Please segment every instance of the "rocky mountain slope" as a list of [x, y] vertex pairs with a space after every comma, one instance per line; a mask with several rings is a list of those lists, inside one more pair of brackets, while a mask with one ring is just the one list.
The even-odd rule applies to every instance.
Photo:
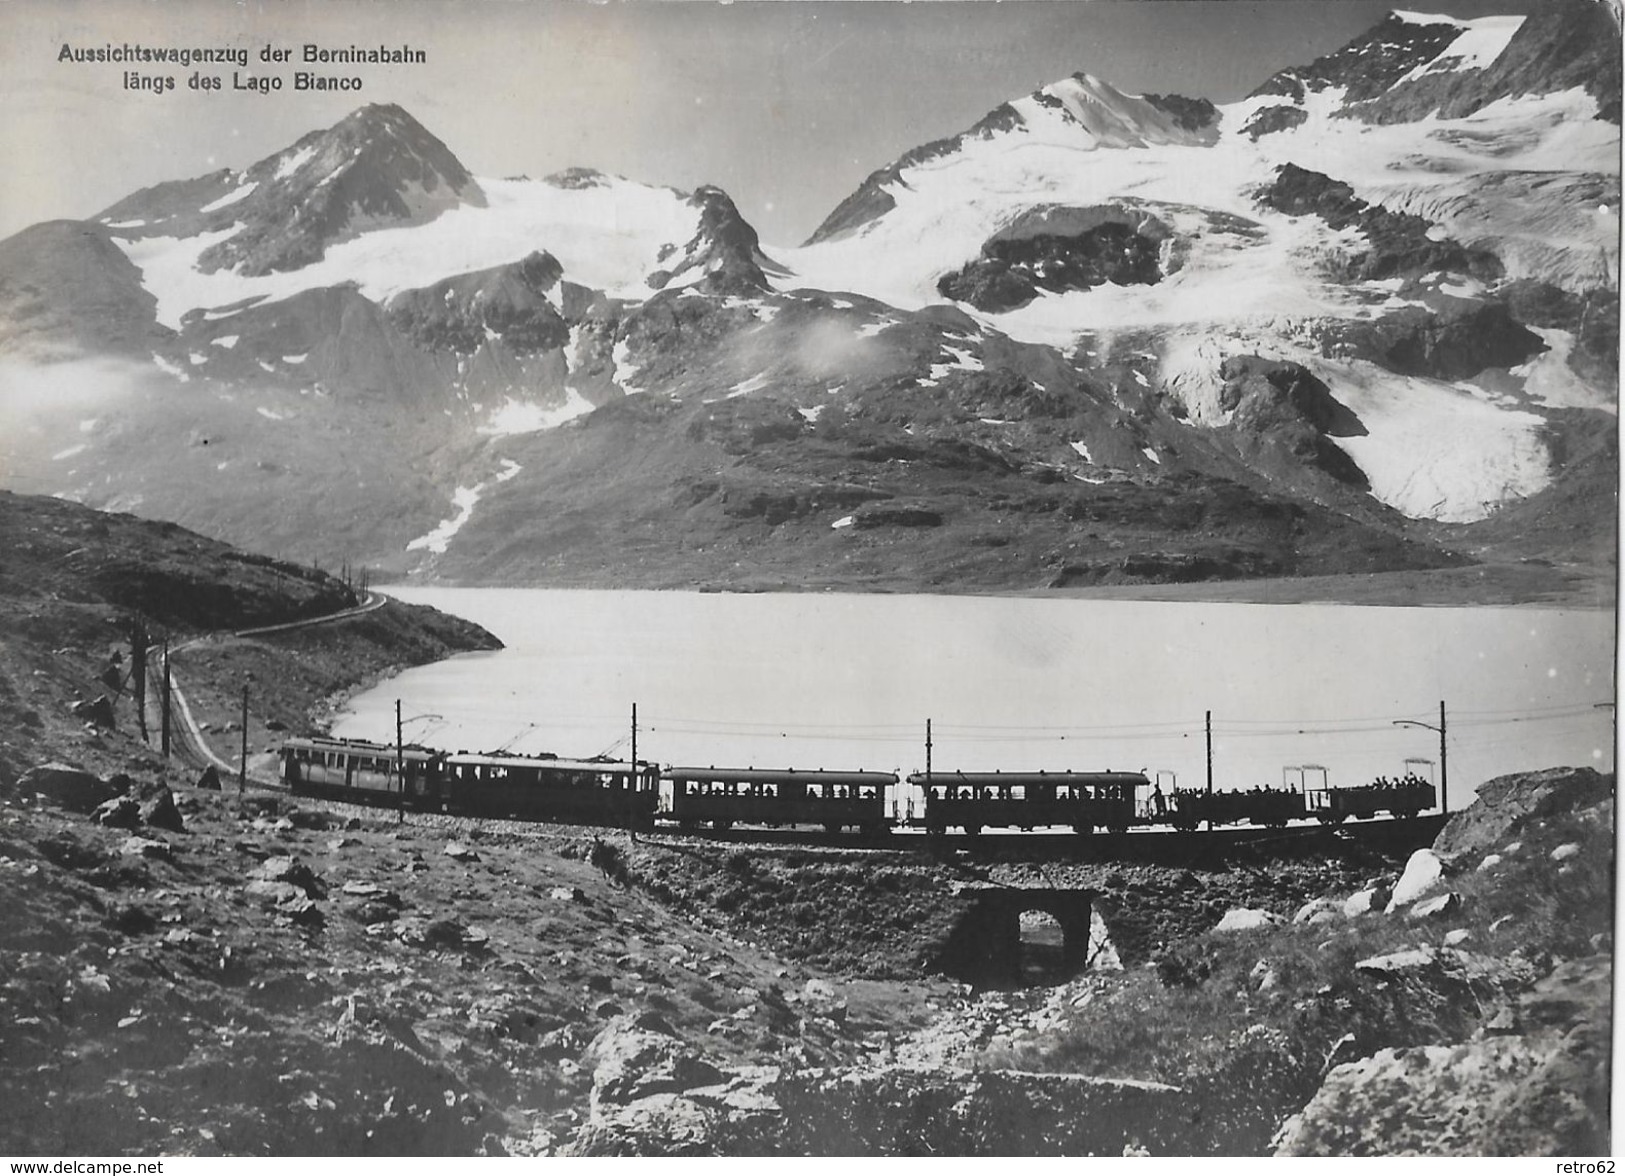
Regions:
[[[251, 755], [258, 757], [287, 730], [307, 728], [328, 699], [401, 668], [497, 644], [484, 629], [429, 608], [390, 602], [338, 624], [240, 636], [235, 633], [344, 613], [360, 603], [365, 592], [354, 581], [235, 549], [175, 526], [96, 511], [61, 500], [0, 492], [0, 637], [0, 779], [11, 779], [31, 765], [64, 757], [101, 774], [158, 767], [159, 647], [168, 639], [175, 673], [199, 722], [239, 733], [240, 690], [251, 689]], [[153, 750], [140, 740], [141, 720], [136, 711], [132, 621], [139, 620], [149, 652], [147, 725]], [[228, 735], [221, 750], [235, 755], [239, 735]], [[175, 751], [183, 750], [177, 712]]]
[[144, 189], [85, 222], [46, 222], [0, 243], [0, 376], [6, 384], [1, 462], [12, 484], [183, 523], [266, 550], [473, 582], [1033, 588], [1411, 570], [1530, 559], [1496, 520], [1514, 510], [1552, 518], [1550, 563], [1612, 566], [1611, 448], [1577, 453], [1572, 438], [1612, 434], [1617, 390], [1619, 32], [1603, 3], [1566, 0], [1530, 15], [1465, 21], [1397, 12], [1337, 53], [1266, 80], [1252, 96], [1223, 107], [1176, 95], [1130, 95], [1082, 73], [1001, 104], [961, 135], [921, 146], [873, 173], [800, 248], [766, 246], [721, 189], [681, 193], [579, 169], [538, 180], [473, 178], [440, 141], [399, 107], [369, 106], [257, 163]]

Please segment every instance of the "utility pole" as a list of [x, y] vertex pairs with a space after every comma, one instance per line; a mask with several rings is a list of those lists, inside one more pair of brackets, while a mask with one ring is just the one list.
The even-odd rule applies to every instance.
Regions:
[[627, 823], [630, 833], [630, 840], [636, 844], [636, 823], [637, 799], [642, 781], [641, 769], [638, 759], [637, 737], [638, 733], [637, 712], [637, 705], [634, 701], [631, 705], [631, 758], [632, 764], [629, 782], [630, 793], [627, 799]]
[[1449, 815], [1448, 800], [1448, 781], [1446, 732], [1447, 728], [1445, 703], [1442, 699], [1439, 704], [1439, 723], [1435, 725], [1417, 720], [1394, 720], [1392, 725], [1414, 727], [1435, 731], [1439, 736], [1439, 754], [1440, 810], [1445, 815]]
[[166, 635], [163, 649], [161, 707], [161, 745], [162, 753], [166, 760], [170, 757], [171, 751], [170, 741], [171, 737], [171, 679], [169, 659], [169, 641]]
[[139, 729], [143, 743], [149, 739], [145, 709], [147, 669], [147, 657], [149, 646], [148, 630], [140, 613], [130, 615], [129, 626], [132, 665], [131, 674], [135, 705]]
[[1212, 713], [1209, 709], [1205, 714], [1206, 777], [1206, 792], [1208, 804], [1207, 831], [1212, 831], [1213, 763], [1212, 736]]
[[933, 747], [932, 734], [932, 721], [928, 718], [926, 722], [925, 755], [925, 774], [927, 787], [930, 788], [932, 773], [932, 751]]
[[396, 736], [396, 772], [400, 788], [397, 810], [397, 824], [404, 822], [406, 781], [404, 775], [403, 732], [401, 713], [401, 701], [399, 697], [395, 702]]
[[243, 796], [246, 786], [246, 769], [248, 749], [248, 702], [249, 690], [246, 684], [242, 687], [241, 704], [241, 750], [239, 770], [239, 802], [241, 807]]
[[1441, 812], [1445, 815], [1449, 815], [1448, 800], [1448, 780], [1446, 734], [1446, 713], [1444, 700], [1440, 700], [1439, 706], [1440, 772]]

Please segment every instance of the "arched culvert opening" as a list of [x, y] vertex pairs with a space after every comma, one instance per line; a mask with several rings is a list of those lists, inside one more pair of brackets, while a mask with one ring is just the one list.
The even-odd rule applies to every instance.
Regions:
[[954, 897], [965, 903], [941, 947], [932, 954], [932, 969], [980, 988], [1004, 989], [1059, 984], [1083, 972], [1089, 962], [1094, 891], [1066, 888], [1012, 888], [985, 886], [960, 888]]
[[1024, 986], [1048, 986], [1065, 982], [1076, 969], [1067, 949], [1066, 933], [1059, 920], [1047, 911], [1026, 910], [1019, 913], [1019, 981]]

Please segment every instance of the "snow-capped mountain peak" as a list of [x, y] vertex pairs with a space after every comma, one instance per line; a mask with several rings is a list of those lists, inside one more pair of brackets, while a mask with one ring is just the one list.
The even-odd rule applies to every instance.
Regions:
[[1010, 104], [1020, 115], [1026, 131], [1037, 136], [1047, 132], [1079, 148], [1141, 148], [1156, 144], [1207, 145], [1217, 137], [1210, 119], [1194, 123], [1157, 96], [1129, 96], [1101, 79], [1081, 72], [1054, 83]]
[[425, 224], [453, 208], [485, 206], [484, 191], [446, 146], [397, 105], [371, 105], [359, 109], [330, 128], [314, 132], [240, 172], [219, 172], [197, 180], [169, 183], [139, 192], [106, 210], [98, 219], [123, 235], [192, 238], [205, 234], [221, 234], [195, 261], [203, 272], [230, 270], [247, 278], [296, 270], [321, 260], [332, 247], [377, 228], [398, 228]]

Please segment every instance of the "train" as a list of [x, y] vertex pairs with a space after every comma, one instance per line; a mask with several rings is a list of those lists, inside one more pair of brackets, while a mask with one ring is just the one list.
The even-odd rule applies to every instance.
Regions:
[[395, 747], [359, 740], [308, 737], [285, 740], [280, 750], [282, 780], [295, 795], [448, 814], [631, 827], [653, 823], [657, 798], [659, 771], [656, 765], [605, 760], [570, 760], [557, 757], [444, 752], [414, 744]]
[[972, 838], [986, 829], [1069, 828], [1078, 835], [1165, 826], [1182, 831], [1236, 824], [1277, 827], [1311, 818], [1327, 825], [1378, 817], [1413, 818], [1437, 804], [1433, 784], [1413, 774], [1350, 787], [1260, 787], [1238, 790], [1163, 789], [1142, 771], [914, 772], [905, 781], [924, 803], [921, 813], [897, 797], [899, 776], [889, 772], [660, 766], [651, 762], [495, 753], [446, 752], [415, 744], [394, 746], [353, 739], [303, 737], [284, 740], [280, 754], [282, 780], [294, 795], [446, 814], [645, 829], [667, 822], [685, 830], [726, 830], [733, 826], [820, 827], [834, 835], [848, 829], [876, 838], [901, 827], [920, 827], [938, 838], [956, 827]]

